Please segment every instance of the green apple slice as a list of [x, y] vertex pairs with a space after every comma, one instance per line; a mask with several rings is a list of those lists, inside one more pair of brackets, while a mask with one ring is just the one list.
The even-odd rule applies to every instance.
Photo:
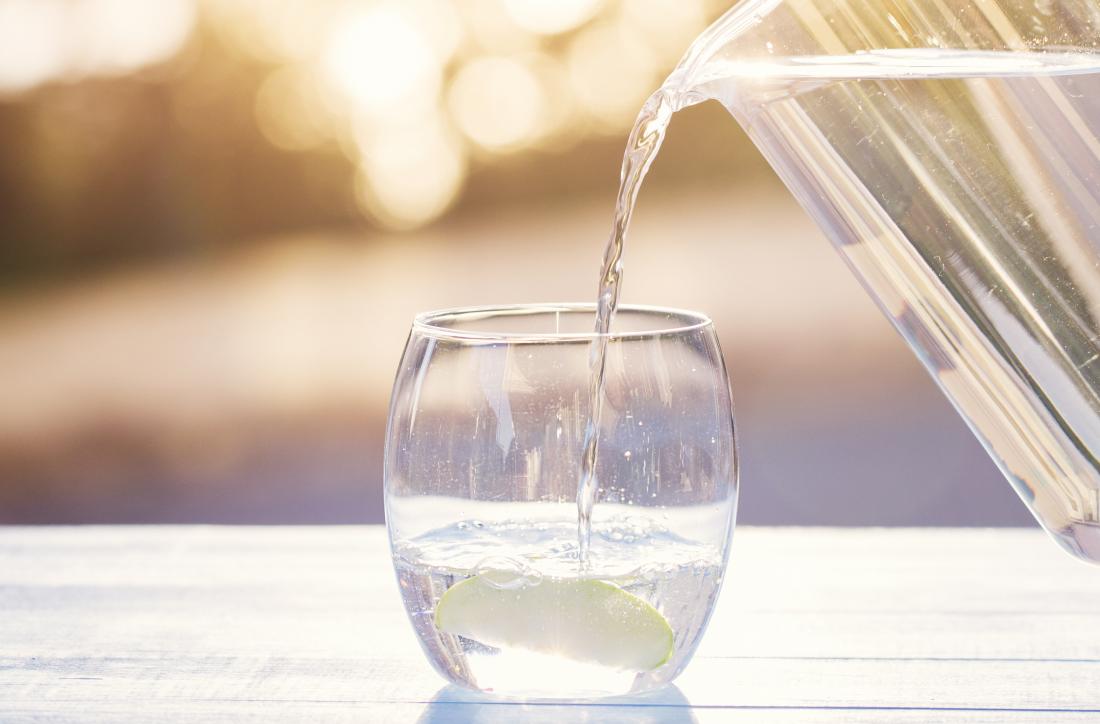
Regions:
[[588, 579], [543, 579], [535, 585], [512, 589], [501, 587], [486, 573], [458, 582], [445, 592], [436, 607], [435, 622], [440, 630], [498, 648], [516, 648], [629, 671], [642, 672], [657, 668], [668, 661], [673, 651], [673, 631], [664, 616], [646, 601], [608, 582]]

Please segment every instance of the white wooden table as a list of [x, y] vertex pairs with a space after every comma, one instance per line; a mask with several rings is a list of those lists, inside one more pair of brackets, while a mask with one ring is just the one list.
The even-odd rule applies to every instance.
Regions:
[[427, 666], [405, 618], [391, 573], [383, 528], [373, 527], [167, 527], [0, 528], [0, 722], [74, 720], [361, 721], [373, 722], [556, 721], [628, 722], [919, 721], [1100, 721], [1100, 570], [1071, 560], [1035, 530], [740, 529], [735, 536], [730, 572], [714, 619], [694, 662], [674, 687], [647, 697], [594, 704], [527, 704], [479, 698], [444, 684]]

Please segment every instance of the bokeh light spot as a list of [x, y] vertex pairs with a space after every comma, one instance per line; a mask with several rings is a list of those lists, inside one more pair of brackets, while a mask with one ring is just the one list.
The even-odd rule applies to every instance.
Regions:
[[361, 156], [356, 183], [357, 199], [364, 212], [384, 226], [396, 229], [416, 228], [440, 216], [455, 201], [466, 175], [466, 160], [461, 146], [451, 133], [437, 122], [428, 120], [423, 122], [395, 126], [359, 141]]
[[480, 146], [488, 150], [503, 151], [518, 149], [536, 136], [546, 100], [536, 75], [523, 64], [511, 58], [489, 57], [476, 59], [468, 63], [461, 69], [451, 85], [448, 100], [453, 116], [464, 134]]
[[168, 59], [179, 50], [190, 34], [195, 22], [194, 0], [88, 0], [73, 4], [71, 23], [80, 29], [80, 41], [74, 55], [74, 70], [79, 73], [112, 72], [125, 72]]
[[462, 19], [453, 3], [442, 0], [403, 0], [400, 7], [408, 17], [425, 35], [439, 64], [443, 65], [451, 59], [460, 47], [464, 38]]
[[504, 8], [517, 25], [532, 32], [546, 35], [562, 33], [573, 29], [588, 21], [596, 14], [602, 4], [601, 0], [504, 0]]
[[0, 2], [0, 92], [17, 92], [33, 87], [61, 74], [66, 66], [68, 55], [67, 40], [62, 32], [67, 15], [65, 6], [57, 0], [8, 0]]
[[324, 104], [324, 99], [317, 86], [315, 78], [300, 66], [285, 66], [271, 73], [258, 90], [255, 105], [256, 122], [264, 136], [276, 146], [288, 150], [300, 151], [319, 147], [332, 139], [334, 132], [332, 128], [333, 120]]
[[337, 23], [324, 63], [328, 77], [356, 109], [366, 112], [385, 112], [388, 105], [436, 99], [440, 85], [442, 64], [426, 33], [399, 7], [387, 4], [372, 6]]
[[537, 136], [534, 142], [538, 147], [559, 150], [566, 149], [580, 140], [581, 135], [578, 131], [577, 109], [566, 67], [558, 58], [544, 53], [528, 53], [521, 56], [522, 63], [533, 72], [538, 81], [544, 101], [539, 117]]
[[517, 24], [504, 9], [501, 0], [466, 0], [462, 7], [463, 21], [475, 46], [486, 54], [508, 54], [534, 49], [540, 39], [533, 33]]
[[327, 36], [336, 3], [332, 0], [313, 0], [306, 2], [299, 0], [206, 0], [204, 8], [212, 17], [215, 30], [227, 38], [231, 46], [259, 60], [270, 62], [309, 60], [319, 55]]
[[580, 103], [603, 130], [617, 133], [626, 131], [645, 97], [656, 87], [656, 68], [652, 50], [638, 37], [617, 24], [603, 23], [586, 29], [577, 36], [569, 50], [569, 71], [571, 84]]
[[657, 51], [669, 68], [680, 58], [693, 40], [706, 27], [706, 17], [703, 6], [697, 2], [686, 2], [682, 0], [623, 0], [621, 10], [624, 20], [631, 26], [638, 29], [648, 45]]
[[50, 81], [70, 76], [123, 73], [166, 60], [178, 52], [193, 31], [196, 19], [195, 0], [70, 0], [0, 0], [0, 92], [20, 92]]

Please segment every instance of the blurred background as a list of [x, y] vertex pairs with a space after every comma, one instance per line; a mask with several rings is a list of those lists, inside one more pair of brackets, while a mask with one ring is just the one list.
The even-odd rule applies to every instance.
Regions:
[[[639, 107], [698, 33], [729, 4], [706, 0], [0, 0], [0, 523], [189, 522], [289, 523], [380, 522], [383, 432], [390, 387], [412, 315], [426, 309], [467, 304], [592, 300], [627, 131]], [[1030, 525], [1030, 516], [934, 385], [723, 109], [708, 104], [679, 113], [642, 194], [626, 256], [625, 301], [702, 309], [715, 318], [733, 379], [742, 449], [742, 522], [762, 524], [899, 525]]]

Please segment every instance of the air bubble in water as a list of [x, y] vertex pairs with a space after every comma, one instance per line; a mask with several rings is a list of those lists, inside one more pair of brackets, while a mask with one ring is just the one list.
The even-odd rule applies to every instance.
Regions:
[[542, 578], [542, 574], [522, 561], [504, 556], [488, 556], [480, 561], [476, 567], [475, 572], [486, 584], [499, 590], [514, 590], [540, 585]]

